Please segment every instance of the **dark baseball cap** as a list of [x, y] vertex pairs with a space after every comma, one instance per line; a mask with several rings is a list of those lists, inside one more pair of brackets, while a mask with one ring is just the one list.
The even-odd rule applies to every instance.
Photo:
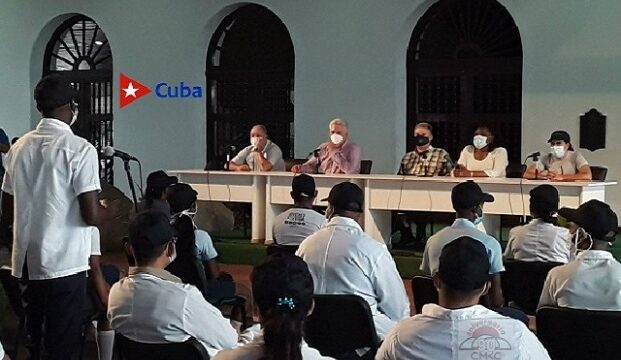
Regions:
[[455, 210], [466, 209], [472, 209], [485, 202], [494, 202], [494, 197], [488, 193], [484, 193], [478, 184], [471, 180], [463, 182], [453, 187], [451, 194], [452, 205]]
[[557, 189], [553, 185], [543, 184], [545, 185], [540, 185], [534, 188], [530, 191], [530, 203], [535, 205], [537, 209], [543, 210], [547, 212], [555, 212], [558, 210], [559, 198], [559, 194]]
[[548, 142], [549, 143], [553, 141], [559, 141], [561, 140], [567, 142], [565, 143], [570, 143], [570, 136], [568, 132], [561, 130], [557, 130], [552, 133]]
[[333, 186], [330, 192], [328, 198], [322, 199], [322, 201], [327, 201], [337, 210], [344, 210], [363, 213], [364, 196], [363, 191], [357, 185], [350, 182], [343, 182]]
[[149, 210], [139, 213], [129, 226], [129, 240], [132, 246], [141, 249], [150, 249], [167, 243], [173, 240], [178, 235], [170, 222], [168, 215], [158, 210]]
[[173, 213], [177, 213], [186, 210], [190, 209], [193, 203], [196, 202], [198, 193], [188, 184], [184, 183], [177, 183], [170, 186], [167, 198], [169, 204]]
[[166, 174], [163, 170], [159, 170], [149, 174], [147, 178], [147, 188], [154, 189], [152, 188], [159, 189], [166, 188], [171, 185], [178, 183], [178, 178], [175, 176], [170, 176]]
[[46, 112], [51, 111], [64, 105], [68, 104], [73, 100], [77, 99], [78, 93], [74, 88], [70, 81], [60, 74], [52, 74], [42, 78], [35, 87], [34, 94], [34, 98], [37, 108], [41, 112]]
[[293, 177], [292, 184], [292, 190], [291, 194], [294, 199], [309, 199], [314, 197], [316, 189], [315, 182], [312, 176], [305, 174], [300, 174]]
[[439, 260], [439, 269], [437, 274], [442, 281], [451, 289], [464, 292], [468, 292], [482, 288], [486, 282], [490, 280], [489, 272], [490, 268], [488, 255], [485, 246], [479, 241], [469, 237], [461, 237], [451, 242], [443, 247]]
[[581, 227], [595, 239], [607, 241], [611, 242], [615, 240], [615, 236], [618, 231], [618, 219], [616, 213], [611, 209], [609, 205], [598, 200], [591, 200], [579, 206], [577, 209], [565, 208], [561, 208], [558, 212], [559, 215]]

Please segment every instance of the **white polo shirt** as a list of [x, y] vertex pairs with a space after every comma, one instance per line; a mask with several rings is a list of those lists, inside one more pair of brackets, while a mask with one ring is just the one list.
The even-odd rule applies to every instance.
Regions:
[[280, 214], [273, 220], [273, 236], [276, 243], [281, 245], [294, 246], [298, 246], [306, 238], [324, 226], [327, 222], [325, 216], [312, 209], [300, 208], [291, 208]]
[[422, 309], [422, 313], [401, 322], [388, 334], [377, 353], [375, 360], [385, 360], [470, 359], [524, 359], [541, 360], [550, 359], [546, 350], [532, 332], [520, 321], [503, 316], [480, 305], [454, 310], [447, 309], [435, 304], [425, 304]]
[[570, 233], [568, 229], [548, 223], [540, 219], [533, 219], [528, 224], [511, 228], [509, 236], [509, 240], [504, 253], [505, 258], [523, 261], [556, 262], [567, 263], [570, 259]]
[[132, 340], [147, 343], [182, 342], [194, 336], [206, 349], [210, 356], [214, 356], [219, 350], [236, 346], [239, 337], [228, 320], [224, 318], [219, 310], [207, 302], [197, 288], [191, 285], [181, 283], [181, 280], [165, 270], [147, 267], [130, 268], [130, 274], [113, 285], [110, 291], [108, 306], [108, 315], [112, 328]]
[[548, 274], [542, 292], [538, 307], [547, 306], [566, 307], [580, 309], [611, 311], [621, 311], [621, 263], [615, 260], [610, 252], [599, 250], [587, 250], [579, 253], [576, 259], [564, 265], [553, 268]]
[[[263, 155], [272, 165], [271, 171], [285, 171], [286, 169], [285, 163], [283, 159], [282, 152], [278, 145], [269, 140], [268, 140], [264, 149], [263, 150]], [[258, 161], [256, 161], [256, 154], [253, 152], [254, 146], [250, 145], [240, 151], [231, 161], [240, 165], [247, 164], [251, 171], [260, 171], [260, 165]]]
[[373, 315], [377, 332], [381, 339], [399, 321], [409, 316], [409, 301], [401, 278], [398, 272], [394, 261], [385, 244], [375, 240], [363, 232], [359, 224], [353, 219], [335, 216], [331, 219], [326, 226], [313, 234], [303, 241], [296, 254], [302, 258], [308, 265], [314, 281], [315, 294], [354, 294], [362, 297], [368, 302]]
[[91, 244], [91, 229], [84, 221], [79, 206], [78, 195], [93, 191], [100, 191], [99, 168], [98, 157], [95, 148], [84, 139], [73, 134], [68, 124], [56, 119], [43, 118], [35, 129], [23, 136], [7, 153], [6, 172], [2, 187], [3, 191], [14, 196], [14, 240], [12, 258], [12, 274], [17, 277], [21, 277], [24, 264], [27, 260], [30, 279], [39, 280], [64, 277], [87, 270]]
[[213, 243], [213, 241], [209, 234], [205, 230], [195, 229], [195, 247], [197, 256], [201, 261], [201, 262], [205, 263], [218, 257], [218, 254]]
[[490, 264], [490, 274], [496, 274], [505, 270], [502, 260], [502, 250], [499, 242], [493, 237], [477, 229], [473, 222], [463, 218], [457, 218], [452, 225], [443, 229], [429, 238], [426, 244], [420, 269], [426, 273], [432, 275], [438, 271], [439, 267], [439, 260], [443, 247], [449, 243], [463, 236], [467, 236], [481, 242], [486, 248]]

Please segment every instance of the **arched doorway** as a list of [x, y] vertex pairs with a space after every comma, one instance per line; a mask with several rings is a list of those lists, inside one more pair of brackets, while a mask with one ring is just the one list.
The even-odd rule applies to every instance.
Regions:
[[271, 139], [282, 149], [284, 157], [293, 157], [293, 128], [294, 114], [293, 110], [294, 82], [294, 48], [287, 29], [280, 19], [265, 7], [253, 4], [241, 7], [223, 19], [212, 37], [208, 49], [206, 74], [207, 82], [207, 161], [222, 160], [234, 145], [238, 149], [248, 145], [249, 130], [252, 125], [259, 123], [265, 124], [270, 132]]
[[495, 128], [497, 145], [507, 147], [510, 162], [520, 162], [521, 145], [522, 59], [523, 55], [519, 30], [507, 9], [495, 0], [441, 0], [431, 6], [418, 22], [411, 37], [407, 53], [407, 149], [413, 149], [413, 128], [416, 123], [426, 121], [434, 125], [434, 145], [445, 148], [456, 162], [461, 148], [471, 143], [474, 127], [482, 122]]
[[[61, 73], [71, 81], [79, 92], [78, 104], [79, 118], [73, 128], [74, 133], [88, 140], [99, 150], [106, 146], [113, 146], [112, 68], [112, 55], [110, 45], [105, 34], [94, 20], [81, 14], [68, 19], [58, 27], [47, 44], [44, 58], [43, 71], [43, 76], [57, 72]], [[101, 159], [100, 164], [100, 176], [102, 180], [113, 183], [113, 159]]]

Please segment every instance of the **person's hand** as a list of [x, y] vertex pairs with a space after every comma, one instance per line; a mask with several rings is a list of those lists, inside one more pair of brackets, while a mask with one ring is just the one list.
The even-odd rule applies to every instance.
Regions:
[[301, 171], [301, 166], [302, 168], [301, 164], [296, 164], [292, 166], [290, 171], [294, 173], [300, 173]]
[[459, 177], [470, 177], [472, 173], [472, 172], [460, 166], [454, 170], [454, 176]]
[[121, 214], [121, 200], [119, 199], [115, 199], [111, 200], [106, 198], [101, 198], [103, 199], [99, 199], [99, 202], [102, 207], [106, 209], [106, 211], [108, 214], [108, 220], [111, 220], [116, 218], [120, 216]]
[[552, 173], [548, 175], [548, 179], [552, 181], [566, 181], [567, 179], [561, 174], [557, 174], [553, 172], [550, 172]]
[[245, 165], [242, 165], [236, 168], [235, 171], [250, 171], [250, 167], [246, 164], [243, 164]]

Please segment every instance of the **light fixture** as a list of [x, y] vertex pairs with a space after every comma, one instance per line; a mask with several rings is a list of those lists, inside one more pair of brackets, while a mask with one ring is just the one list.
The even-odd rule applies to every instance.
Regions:
[[103, 42], [99, 40], [96, 40], [94, 43], [99, 46], [103, 45]]

